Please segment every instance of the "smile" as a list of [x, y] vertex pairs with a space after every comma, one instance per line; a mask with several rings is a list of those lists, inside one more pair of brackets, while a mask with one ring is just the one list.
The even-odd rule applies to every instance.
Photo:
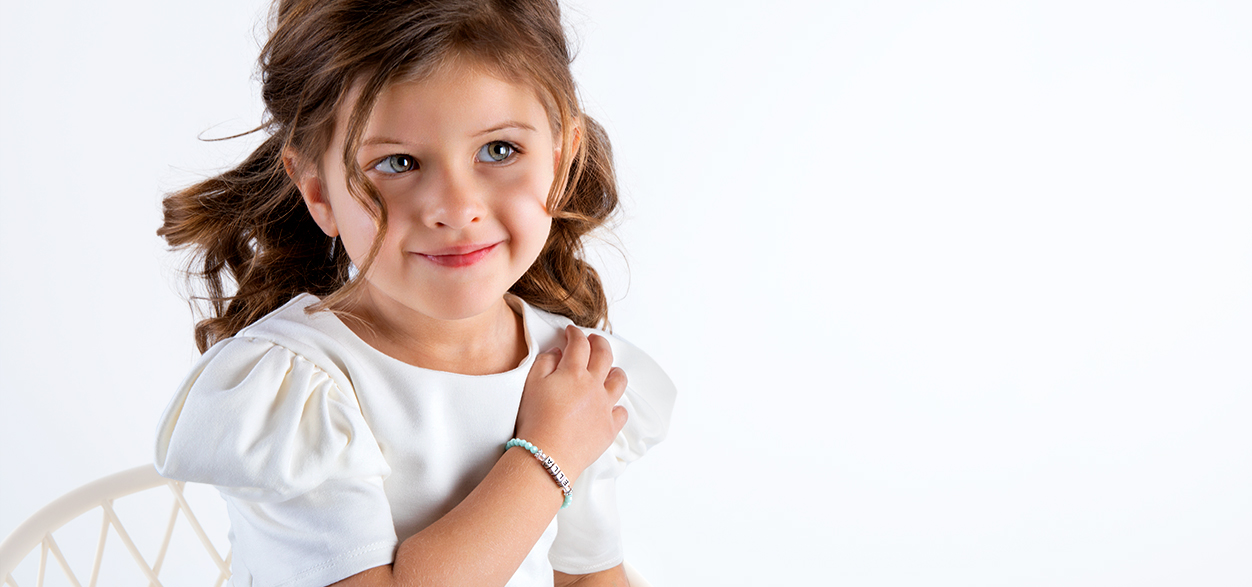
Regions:
[[441, 250], [436, 253], [415, 253], [419, 256], [441, 266], [448, 267], [463, 267], [473, 265], [491, 253], [501, 242], [487, 245], [472, 245], [450, 248]]

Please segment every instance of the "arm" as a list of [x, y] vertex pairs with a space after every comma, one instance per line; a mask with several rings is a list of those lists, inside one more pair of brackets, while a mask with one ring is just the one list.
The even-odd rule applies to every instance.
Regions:
[[[364, 571], [335, 584], [344, 587], [495, 585], [503, 585], [515, 572], [560, 508], [563, 496], [547, 473], [524, 448], [510, 448], [471, 494], [446, 515], [400, 544], [394, 563]], [[594, 335], [589, 339], [573, 326], [567, 328], [565, 352], [557, 350], [539, 355], [527, 379], [517, 422], [517, 436], [538, 445], [558, 463], [572, 482], [609, 446], [626, 421], [626, 409], [614, 406], [626, 388], [625, 372], [612, 367], [612, 356], [607, 340]]]

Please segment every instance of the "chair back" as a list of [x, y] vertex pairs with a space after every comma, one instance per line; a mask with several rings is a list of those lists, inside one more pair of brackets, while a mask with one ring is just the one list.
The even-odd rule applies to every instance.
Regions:
[[[224, 542], [224, 527], [207, 531], [195, 512], [203, 513], [207, 521], [224, 521], [225, 515], [207, 502], [189, 500], [187, 483], [159, 477], [152, 465], [142, 465], [100, 479], [78, 488], [50, 503], [28, 519], [0, 544], [0, 583], [3, 587], [44, 586], [50, 578], [52, 584], [76, 587], [97, 587], [103, 575], [105, 585], [147, 581], [149, 587], [162, 587], [162, 570], [168, 582], [176, 584], [221, 586], [230, 576], [230, 548], [220, 552], [209, 535], [220, 535], [217, 542]], [[169, 504], [160, 540], [141, 541], [128, 530], [127, 524], [150, 526], [163, 501]], [[90, 567], [82, 557], [67, 556], [62, 547], [63, 542], [89, 542], [94, 527], [98, 527]], [[651, 586], [630, 564], [623, 564], [631, 587]], [[187, 579], [185, 565], [188, 555], [199, 559], [191, 581]], [[20, 567], [35, 578], [19, 584], [14, 574]], [[176, 527], [184, 528], [181, 534], [191, 533], [196, 539], [176, 541]], [[96, 526], [91, 525], [89, 518], [98, 509], [101, 522]], [[118, 500], [126, 499], [129, 511], [119, 514]], [[125, 581], [116, 579], [119, 574], [131, 578]], [[215, 500], [216, 507], [224, 509], [220, 500]], [[192, 483], [191, 488], [208, 489]], [[175, 565], [166, 564], [176, 559], [180, 562]]]
[[[151, 464], [122, 471], [87, 484], [53, 501], [30, 517], [0, 544], [0, 576], [5, 587], [20, 587], [14, 574], [32, 576], [35, 587], [43, 587], [47, 581], [79, 587], [96, 587], [104, 576], [104, 584], [121, 584], [120, 577], [137, 578], [152, 587], [162, 586], [162, 570], [168, 579], [172, 574], [182, 584], [181, 571], [187, 569], [188, 553], [199, 561], [198, 570], [206, 573], [201, 584], [219, 587], [230, 577], [230, 554], [219, 552], [195, 512], [207, 509], [198, 501], [194, 511], [185, 491], [186, 483], [160, 477]], [[131, 532], [139, 527], [149, 531], [154, 519], [159, 521], [162, 502], [168, 503], [163, 532]], [[62, 545], [90, 543], [92, 533], [95, 537], [93, 549], [72, 551]], [[184, 529], [177, 537], [190, 533], [195, 539], [175, 540], [177, 526]], [[99, 511], [99, 526], [90, 523], [93, 511]], [[224, 513], [211, 511], [211, 517], [224, 521]], [[171, 551], [171, 543], [176, 544], [177, 552]], [[119, 507], [123, 498], [127, 507]], [[178, 565], [168, 565], [174, 559]], [[224, 508], [219, 500], [215, 505]]]

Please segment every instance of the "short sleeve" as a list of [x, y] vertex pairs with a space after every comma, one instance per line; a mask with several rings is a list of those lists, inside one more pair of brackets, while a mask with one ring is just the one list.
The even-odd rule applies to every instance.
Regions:
[[627, 375], [628, 386], [619, 404], [627, 408], [628, 416], [627, 423], [614, 442], [578, 479], [571, 504], [557, 515], [558, 533], [549, 554], [549, 559], [555, 570], [570, 574], [587, 574], [611, 568], [623, 562], [620, 522], [616, 506], [616, 480], [630, 463], [643, 456], [650, 448], [664, 439], [668, 431], [676, 390], [668, 376], [647, 354], [617, 336], [609, 336], [609, 340], [614, 354], [614, 365], [623, 369]]
[[158, 431], [155, 462], [158, 472], [170, 478], [215, 485], [226, 500], [231, 518], [234, 585], [324, 586], [367, 569], [392, 562], [397, 542], [383, 480], [390, 472], [345, 376], [325, 370], [283, 346], [259, 339], [237, 338], [223, 341], [205, 353], [166, 410]]

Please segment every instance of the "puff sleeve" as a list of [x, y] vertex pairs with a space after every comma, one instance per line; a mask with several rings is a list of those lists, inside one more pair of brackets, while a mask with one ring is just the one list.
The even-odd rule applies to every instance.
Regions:
[[347, 377], [338, 371], [325, 369], [284, 347], [261, 339], [235, 338], [220, 342], [204, 354], [166, 410], [159, 428], [155, 456], [157, 470], [165, 477], [215, 485], [226, 500], [230, 516], [234, 585], [326, 585], [364, 570], [392, 562], [397, 541], [382, 480], [391, 472], [363, 415]]
[[612, 445], [579, 477], [571, 504], [557, 515], [558, 532], [548, 557], [555, 570], [571, 574], [586, 574], [611, 568], [624, 561], [620, 532], [620, 522], [616, 507], [616, 479], [630, 463], [644, 455], [650, 448], [664, 439], [667, 433], [676, 392], [674, 385], [662, 369], [644, 352], [617, 336], [608, 336], [614, 357], [614, 365], [623, 369], [627, 374], [628, 386], [619, 404], [628, 410], [628, 421]]

